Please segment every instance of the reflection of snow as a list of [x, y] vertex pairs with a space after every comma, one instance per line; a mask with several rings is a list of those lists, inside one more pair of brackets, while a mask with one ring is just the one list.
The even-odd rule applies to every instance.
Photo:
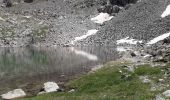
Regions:
[[125, 43], [129, 44], [133, 44], [142, 43], [142, 41], [134, 40], [136, 39], [131, 39], [128, 37], [127, 37], [123, 39], [117, 40], [117, 44], [125, 44]]
[[98, 57], [95, 55], [85, 52], [86, 51], [76, 50], [76, 49], [72, 47], [71, 50], [72, 51], [76, 54], [79, 55], [83, 56], [89, 59], [89, 60], [96, 61], [98, 60]]
[[107, 13], [100, 13], [99, 15], [93, 18], [91, 18], [92, 21], [99, 24], [102, 24], [106, 21], [108, 21], [112, 19], [114, 17], [112, 16], [111, 16]]
[[161, 16], [163, 18], [169, 15], [170, 15], [170, 5], [168, 5], [166, 9]]
[[166, 38], [170, 36], [170, 32], [168, 33], [166, 33], [155, 38], [151, 40], [147, 43], [149, 45], [154, 44], [160, 41], [165, 39]]
[[88, 32], [86, 34], [79, 37], [75, 37], [75, 40], [70, 43], [73, 44], [76, 42], [86, 38], [89, 36], [96, 34], [98, 31], [99, 30], [93, 29], [92, 30], [88, 30]]

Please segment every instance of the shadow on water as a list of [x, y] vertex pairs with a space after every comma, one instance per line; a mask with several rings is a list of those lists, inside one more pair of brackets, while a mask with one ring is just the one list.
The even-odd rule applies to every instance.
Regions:
[[106, 47], [79, 47], [75, 48], [71, 47], [67, 48], [57, 47], [55, 48], [1, 48], [0, 51], [0, 94], [8, 91], [12, 89], [19, 88], [25, 85], [34, 83], [41, 84], [48, 81], [55, 81], [58, 83], [66, 82], [74, 76], [86, 73], [91, 70], [94, 66], [98, 65], [102, 65], [104, 63], [113, 60], [115, 60], [120, 57], [114, 48]]

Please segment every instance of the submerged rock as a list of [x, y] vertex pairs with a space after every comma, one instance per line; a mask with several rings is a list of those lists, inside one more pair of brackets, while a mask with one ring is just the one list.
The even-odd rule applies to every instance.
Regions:
[[26, 96], [26, 93], [21, 89], [16, 89], [14, 90], [9, 92], [5, 94], [1, 95], [2, 99], [13, 99], [22, 97]]

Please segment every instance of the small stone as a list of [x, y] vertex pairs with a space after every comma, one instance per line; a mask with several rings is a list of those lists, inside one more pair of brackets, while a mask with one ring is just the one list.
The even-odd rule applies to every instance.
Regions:
[[9, 92], [5, 94], [1, 95], [2, 99], [11, 99], [20, 98], [26, 96], [26, 93], [21, 89], [16, 89], [14, 90]]
[[72, 90], [68, 91], [70, 93], [75, 92], [75, 89], [70, 89]]
[[59, 87], [57, 84], [58, 83], [52, 82], [48, 82], [44, 83], [44, 88], [45, 92], [49, 93], [50, 92], [54, 92], [58, 91]]

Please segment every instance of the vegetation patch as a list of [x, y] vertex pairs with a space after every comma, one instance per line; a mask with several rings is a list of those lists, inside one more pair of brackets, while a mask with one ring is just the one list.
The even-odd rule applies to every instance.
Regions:
[[70, 93], [68, 92], [59, 92], [48, 94], [40, 95], [36, 97], [30, 98], [25, 98], [22, 100], [86, 100], [84, 99], [91, 100], [140, 100], [146, 100], [155, 99], [155, 97], [158, 93], [163, 91], [158, 90], [152, 91], [150, 89], [152, 84], [150, 83], [143, 83], [139, 78], [139, 76], [143, 75], [147, 75], [150, 77], [158, 76], [160, 75], [161, 77], [162, 73], [160, 67], [155, 67], [157, 68], [152, 67], [149, 65], [144, 65], [136, 66], [136, 70], [133, 72], [127, 71], [129, 70], [124, 69], [124, 66], [129, 66], [133, 64], [127, 63], [114, 62], [109, 64], [108, 64], [104, 67], [98, 70], [97, 71], [81, 77], [77, 79], [73, 80], [66, 84], [66, 87], [70, 89], [75, 89], [75, 91]]

